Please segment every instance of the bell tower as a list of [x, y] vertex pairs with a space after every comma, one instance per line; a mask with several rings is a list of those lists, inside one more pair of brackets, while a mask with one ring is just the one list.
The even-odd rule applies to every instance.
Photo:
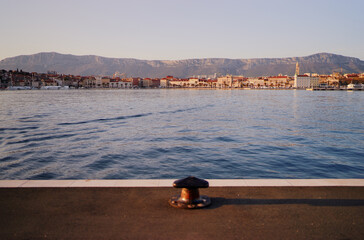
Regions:
[[296, 68], [295, 75], [299, 75], [299, 64], [297, 61], [296, 66]]

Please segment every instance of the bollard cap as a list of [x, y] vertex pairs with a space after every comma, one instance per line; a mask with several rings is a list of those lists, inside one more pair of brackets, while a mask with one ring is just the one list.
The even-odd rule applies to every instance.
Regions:
[[209, 186], [209, 185], [208, 181], [194, 177], [195, 176], [190, 176], [188, 177], [174, 181], [173, 186], [173, 187], [178, 188], [190, 188], [188, 189], [195, 188], [208, 188]]

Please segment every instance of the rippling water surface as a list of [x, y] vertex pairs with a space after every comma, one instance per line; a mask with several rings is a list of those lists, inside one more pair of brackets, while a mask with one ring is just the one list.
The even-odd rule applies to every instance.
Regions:
[[177, 178], [193, 175], [204, 178], [364, 178], [364, 92], [320, 92], [283, 90], [92, 90], [40, 91], [0, 91], [0, 179], [130, 179]]

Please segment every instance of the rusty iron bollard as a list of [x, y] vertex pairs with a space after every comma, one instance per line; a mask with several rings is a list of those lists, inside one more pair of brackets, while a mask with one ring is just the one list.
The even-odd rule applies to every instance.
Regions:
[[202, 208], [207, 206], [211, 204], [211, 201], [209, 197], [204, 195], [199, 195], [199, 188], [208, 188], [209, 184], [207, 181], [191, 176], [183, 179], [175, 180], [172, 187], [178, 188], [182, 188], [181, 195], [172, 196], [169, 200], [169, 204], [174, 207], [179, 208], [191, 209], [198, 208]]

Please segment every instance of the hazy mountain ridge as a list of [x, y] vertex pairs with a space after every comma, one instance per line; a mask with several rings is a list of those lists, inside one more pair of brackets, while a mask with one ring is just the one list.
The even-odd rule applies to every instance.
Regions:
[[24, 71], [45, 72], [53, 70], [63, 74], [84, 75], [111, 75], [117, 71], [121, 73], [125, 73], [129, 76], [148, 77], [164, 77], [167, 75], [172, 75], [176, 77], [188, 77], [194, 75], [211, 75], [215, 73], [251, 76], [262, 76], [282, 74], [294, 75], [296, 61], [300, 63], [301, 72], [313, 72], [321, 74], [330, 74], [335, 71], [340, 71], [352, 73], [364, 72], [364, 62], [357, 58], [349, 57], [327, 53], [320, 53], [304, 57], [273, 58], [238, 59], [216, 58], [176, 60], [141, 60], [129, 58], [109, 58], [92, 55], [78, 56], [51, 52], [49, 53], [41, 53], [30, 55], [23, 55], [4, 59], [0, 61], [0, 69], [13, 70], [18, 68]]

